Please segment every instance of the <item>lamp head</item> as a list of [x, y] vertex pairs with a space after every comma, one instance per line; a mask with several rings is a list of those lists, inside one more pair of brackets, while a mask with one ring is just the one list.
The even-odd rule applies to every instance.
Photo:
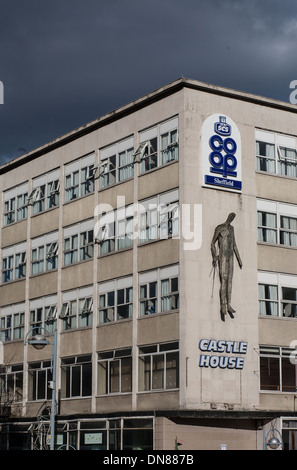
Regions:
[[40, 334], [35, 334], [29, 341], [28, 339], [28, 344], [32, 345], [35, 349], [40, 350], [44, 348], [45, 346], [50, 344], [49, 341], [47, 341], [44, 335]]
[[278, 438], [274, 436], [272, 437], [271, 437], [267, 443], [267, 446], [272, 449], [277, 449], [280, 445], [281, 444]]

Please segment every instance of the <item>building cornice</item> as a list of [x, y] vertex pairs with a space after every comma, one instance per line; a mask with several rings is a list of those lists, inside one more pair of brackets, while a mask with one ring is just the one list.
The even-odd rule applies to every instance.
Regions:
[[114, 110], [113, 111], [98, 118], [50, 142], [12, 160], [0, 166], [0, 175], [9, 171], [52, 151], [107, 125], [171, 95], [185, 88], [194, 90], [209, 94], [213, 94], [237, 100], [248, 102], [256, 105], [268, 107], [288, 112], [297, 113], [297, 107], [292, 104], [263, 97], [244, 92], [213, 85], [186, 78], [181, 78], [152, 92], [147, 94], [140, 98]]

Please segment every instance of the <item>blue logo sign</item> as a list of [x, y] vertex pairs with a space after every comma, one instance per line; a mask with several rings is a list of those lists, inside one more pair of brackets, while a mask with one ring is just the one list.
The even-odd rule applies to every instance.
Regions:
[[[237, 135], [239, 134], [236, 125], [236, 131], [234, 136], [233, 133], [232, 125], [227, 122], [227, 116], [210, 116], [209, 120], [212, 121], [212, 131], [207, 126], [206, 131], [210, 135], [206, 147], [203, 151], [208, 153], [208, 168], [205, 168], [204, 179], [205, 184], [224, 187], [237, 190], [241, 190], [242, 186], [241, 177], [238, 173], [238, 152]], [[205, 140], [208, 136], [203, 136]], [[206, 159], [206, 154], [202, 157]], [[216, 119], [214, 123], [213, 119]]]

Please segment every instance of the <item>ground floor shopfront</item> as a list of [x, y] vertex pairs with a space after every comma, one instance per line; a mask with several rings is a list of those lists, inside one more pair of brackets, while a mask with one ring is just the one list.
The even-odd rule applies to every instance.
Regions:
[[[273, 429], [281, 444], [277, 450], [297, 450], [297, 414], [286, 416], [267, 414], [261, 412], [256, 414], [236, 412], [208, 413], [198, 411], [182, 412], [178, 411], [166, 413], [160, 411], [144, 414], [128, 414], [121, 416], [87, 416], [57, 417], [56, 424], [55, 450], [100, 450], [105, 451], [164, 450], [168, 451], [211, 450], [268, 450], [267, 443]], [[50, 450], [50, 426], [49, 415], [44, 414], [37, 419], [33, 420], [8, 420], [1, 425], [0, 440], [0, 450]]]

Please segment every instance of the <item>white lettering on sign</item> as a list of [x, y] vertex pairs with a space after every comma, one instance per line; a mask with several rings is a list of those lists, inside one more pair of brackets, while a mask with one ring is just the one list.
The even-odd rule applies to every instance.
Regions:
[[219, 189], [233, 190], [239, 193], [242, 189], [241, 160], [241, 139], [238, 127], [229, 117], [219, 114], [215, 114], [207, 117], [203, 123], [201, 133], [202, 169], [202, 174], [203, 178], [202, 182], [203, 186]]
[[226, 353], [229, 355], [220, 355], [204, 354], [200, 355], [199, 363], [199, 367], [203, 367], [237, 369], [243, 369], [244, 365], [244, 357], [231, 356], [228, 354], [247, 354], [247, 349], [248, 343], [240, 341], [221, 340], [207, 339], [202, 339], [199, 343], [199, 347], [200, 351], [204, 352], [217, 353]]

